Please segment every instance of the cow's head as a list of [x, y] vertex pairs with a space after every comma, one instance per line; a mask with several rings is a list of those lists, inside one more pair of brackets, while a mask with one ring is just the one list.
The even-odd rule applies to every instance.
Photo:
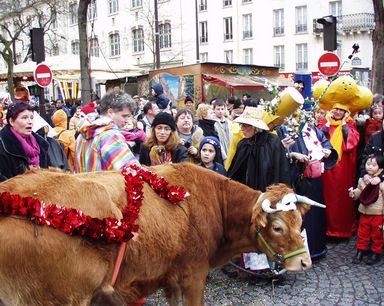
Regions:
[[283, 184], [277, 184], [269, 187], [265, 193], [261, 194], [257, 202], [253, 207], [251, 231], [255, 241], [260, 249], [272, 260], [276, 262], [289, 271], [304, 271], [310, 268], [312, 264], [309, 254], [306, 252], [301, 234], [302, 218], [306, 212], [310, 209], [310, 204], [316, 204], [316, 202], [309, 203], [308, 198], [297, 196], [292, 190]]

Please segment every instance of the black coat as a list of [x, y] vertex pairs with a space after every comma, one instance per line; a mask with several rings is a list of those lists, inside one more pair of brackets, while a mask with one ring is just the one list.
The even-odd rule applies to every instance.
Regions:
[[[0, 132], [0, 181], [3, 181], [20, 174], [24, 173], [29, 166], [25, 152], [22, 147], [20, 143], [13, 134], [10, 129], [10, 126], [6, 125]], [[39, 156], [41, 168], [48, 168], [49, 164], [49, 160], [47, 152], [49, 145], [47, 141], [36, 133], [32, 133], [36, 140], [40, 148], [40, 156]]]
[[[363, 153], [361, 157], [360, 174], [361, 178], [362, 177], [366, 174], [365, 165], [366, 159], [371, 155], [384, 155], [384, 131], [382, 131], [371, 135], [371, 136], [368, 141], [368, 142], [365, 146]], [[384, 174], [381, 174], [380, 177], [383, 182], [384, 180]]]
[[290, 185], [289, 163], [286, 156], [286, 152], [278, 136], [272, 134], [266, 131], [264, 131], [248, 139], [242, 139], [238, 144], [236, 152], [230, 167], [228, 170], [228, 177], [244, 184], [254, 189], [264, 192], [269, 185], [276, 183], [284, 183]]
[[[172, 163], [177, 163], [185, 161], [188, 161], [188, 152], [185, 146], [179, 144], [175, 149], [171, 151], [171, 159]], [[150, 153], [149, 155], [150, 151], [149, 148], [143, 143], [142, 142], [140, 149], [140, 153], [139, 162], [144, 165], [151, 166]]]

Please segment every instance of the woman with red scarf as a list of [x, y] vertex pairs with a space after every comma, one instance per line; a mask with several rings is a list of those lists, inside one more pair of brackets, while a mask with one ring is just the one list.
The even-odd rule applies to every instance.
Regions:
[[25, 102], [17, 102], [10, 105], [7, 111], [6, 119], [8, 123], [0, 132], [0, 181], [6, 180], [12, 177], [24, 173], [28, 167], [38, 167], [47, 168], [49, 165], [49, 161], [47, 152], [49, 147], [48, 142], [40, 136], [32, 132], [33, 115], [33, 107], [29, 104]]
[[319, 126], [330, 141], [333, 147], [338, 152], [338, 161], [335, 167], [331, 170], [325, 172], [322, 177], [323, 182], [324, 198], [326, 206], [326, 235], [331, 237], [344, 238], [350, 238], [357, 228], [356, 223], [356, 211], [355, 202], [348, 196], [348, 189], [356, 184], [356, 149], [360, 137], [354, 121], [350, 116], [349, 109], [347, 105], [339, 103], [335, 103], [332, 110], [324, 119], [320, 121]]

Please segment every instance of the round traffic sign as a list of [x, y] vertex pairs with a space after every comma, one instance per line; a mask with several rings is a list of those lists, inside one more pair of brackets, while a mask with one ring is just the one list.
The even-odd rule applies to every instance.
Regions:
[[37, 84], [41, 87], [46, 87], [50, 85], [53, 77], [51, 69], [46, 65], [44, 64], [40, 64], [36, 66], [34, 73], [34, 79]]
[[340, 68], [340, 60], [338, 56], [334, 53], [330, 52], [327, 52], [320, 56], [319, 60], [318, 61], [318, 66], [319, 72], [326, 76], [332, 76], [338, 73], [338, 72]]

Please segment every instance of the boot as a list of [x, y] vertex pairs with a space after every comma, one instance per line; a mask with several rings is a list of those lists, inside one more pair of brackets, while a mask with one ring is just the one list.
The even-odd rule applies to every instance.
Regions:
[[379, 262], [381, 258], [381, 255], [377, 253], [372, 253], [370, 257], [368, 259], [366, 263], [368, 265], [373, 265]]
[[362, 250], [357, 250], [357, 252], [352, 261], [353, 264], [359, 264], [362, 260], [364, 255], [364, 251]]

